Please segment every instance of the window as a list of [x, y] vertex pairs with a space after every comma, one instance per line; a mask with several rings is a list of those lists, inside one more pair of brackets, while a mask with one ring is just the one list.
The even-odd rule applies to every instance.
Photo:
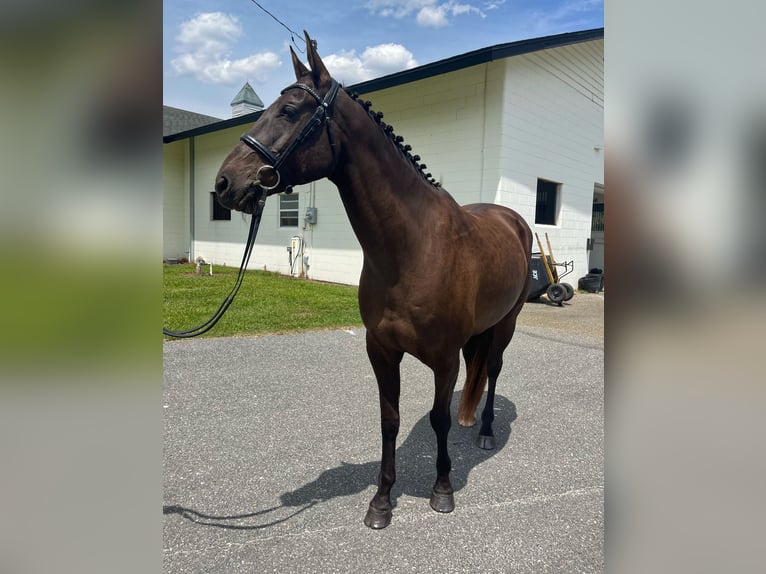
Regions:
[[594, 203], [592, 211], [592, 222], [591, 231], [604, 231], [604, 203]]
[[536, 199], [535, 224], [556, 225], [557, 223], [560, 202], [559, 199], [561, 184], [545, 180], [537, 179], [537, 194]]
[[222, 206], [218, 201], [217, 197], [215, 192], [210, 192], [211, 202], [212, 220], [231, 220], [231, 210]]
[[292, 194], [279, 194], [279, 227], [298, 227], [299, 219], [299, 195], [294, 193]]

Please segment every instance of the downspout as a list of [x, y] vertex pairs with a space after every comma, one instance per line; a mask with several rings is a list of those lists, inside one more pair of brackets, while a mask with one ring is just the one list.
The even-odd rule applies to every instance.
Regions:
[[484, 64], [483, 103], [482, 139], [480, 176], [479, 189], [479, 202], [484, 202], [484, 190], [486, 155], [486, 137], [487, 113], [488, 71], [489, 63]]
[[189, 261], [195, 261], [195, 252], [194, 248], [195, 242], [195, 144], [194, 136], [189, 137], [189, 182], [190, 204], [190, 238]]

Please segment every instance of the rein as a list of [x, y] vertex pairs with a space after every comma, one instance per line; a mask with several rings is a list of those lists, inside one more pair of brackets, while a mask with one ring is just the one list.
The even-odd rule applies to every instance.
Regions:
[[[261, 166], [256, 173], [256, 181], [262, 192], [252, 216], [251, 223], [243, 257], [235, 283], [232, 289], [210, 319], [198, 326], [187, 330], [175, 331], [163, 328], [163, 335], [179, 338], [191, 338], [205, 333], [217, 324], [232, 303], [241, 286], [254, 244], [268, 192], [277, 187], [282, 179], [279, 169], [289, 155], [322, 124], [326, 124], [328, 136], [333, 156], [333, 164], [337, 162], [335, 147], [330, 127], [331, 119], [331, 109], [339, 89], [338, 81], [333, 80], [331, 87], [323, 99], [314, 89], [304, 84], [298, 83], [286, 87], [281, 94], [291, 89], [302, 89], [314, 97], [319, 104], [313, 115], [298, 135], [282, 153], [276, 154], [255, 138], [246, 133], [241, 136], [241, 141], [260, 153], [273, 164]], [[276, 182], [268, 186], [259, 176], [264, 171], [273, 170], [276, 175]], [[292, 187], [285, 178], [286, 185], [285, 192], [290, 194]]]
[[237, 277], [234, 286], [212, 317], [200, 325], [191, 329], [179, 331], [170, 330], [163, 327], [163, 335], [179, 338], [189, 338], [197, 336], [207, 332], [219, 321], [231, 304], [240, 288], [243, 281], [246, 268], [250, 258], [265, 204], [267, 190], [264, 189], [256, 204], [256, 208], [252, 215], [250, 228], [243, 257]]

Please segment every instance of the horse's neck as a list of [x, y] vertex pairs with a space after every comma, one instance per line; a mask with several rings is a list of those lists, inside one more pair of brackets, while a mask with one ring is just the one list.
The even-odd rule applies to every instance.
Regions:
[[336, 184], [351, 224], [368, 260], [380, 259], [393, 260], [409, 256], [423, 234], [426, 222], [435, 210], [443, 208], [444, 195], [427, 182], [383, 131], [372, 121], [358, 116], [355, 120], [356, 130], [346, 132], [347, 139], [344, 149], [344, 156], [331, 180]]

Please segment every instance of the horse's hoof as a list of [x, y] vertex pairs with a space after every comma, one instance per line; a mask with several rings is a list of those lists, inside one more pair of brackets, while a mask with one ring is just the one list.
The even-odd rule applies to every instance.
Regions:
[[458, 424], [461, 426], [466, 427], [470, 427], [474, 426], [476, 422], [476, 418], [474, 417], [467, 417], [459, 416], [458, 419]]
[[496, 445], [494, 436], [487, 436], [479, 435], [478, 440], [478, 444], [479, 448], [487, 450], [491, 450], [495, 449]]
[[455, 507], [454, 497], [453, 493], [438, 493], [434, 491], [432, 494], [430, 501], [430, 505], [435, 512], [448, 513], [453, 511]]
[[386, 527], [391, 523], [392, 515], [392, 510], [379, 510], [370, 506], [364, 519], [364, 524], [370, 528], [375, 529], [382, 529]]

